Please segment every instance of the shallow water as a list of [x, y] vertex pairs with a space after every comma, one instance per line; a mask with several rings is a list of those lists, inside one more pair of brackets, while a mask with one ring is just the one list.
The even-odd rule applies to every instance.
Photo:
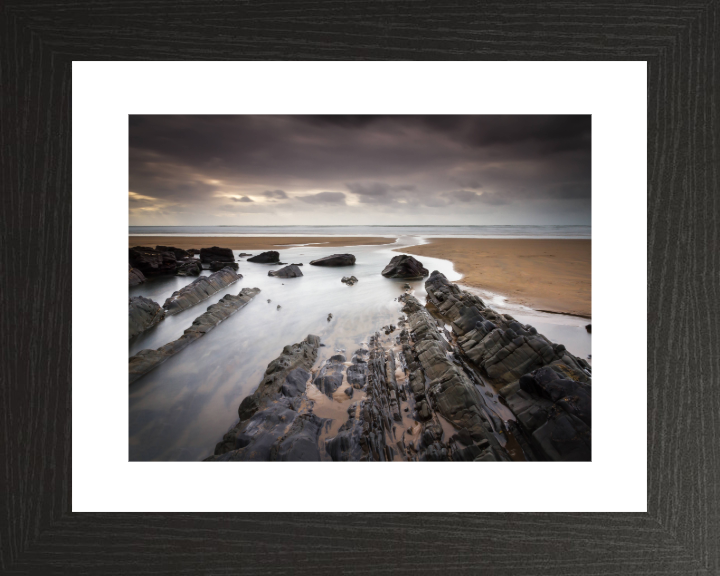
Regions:
[[[130, 386], [130, 439], [129, 460], [199, 460], [211, 455], [222, 435], [237, 422], [237, 410], [242, 399], [256, 389], [269, 362], [278, 356], [285, 345], [301, 341], [309, 334], [319, 335], [325, 346], [319, 349], [318, 362], [327, 359], [338, 350], [344, 350], [347, 358], [375, 332], [388, 323], [398, 324], [402, 306], [397, 300], [406, 281], [383, 278], [379, 273], [394, 255], [394, 248], [424, 243], [420, 237], [403, 236], [393, 245], [332, 248], [300, 246], [280, 251], [281, 261], [289, 263], [303, 263], [303, 277], [290, 279], [268, 277], [267, 272], [281, 266], [249, 263], [238, 258], [241, 280], [194, 307], [168, 318], [130, 343], [130, 356], [145, 348], [156, 348], [179, 337], [194, 319], [225, 294], [237, 294], [244, 287], [257, 287], [262, 290], [250, 303], [205, 336]], [[498, 311], [510, 313], [523, 323], [528, 322], [554, 341], [563, 343], [573, 353], [585, 356], [590, 353], [589, 336], [566, 316], [554, 324], [541, 313], [505, 310], [498, 306]], [[144, 295], [161, 304], [176, 290], [195, 278], [169, 277], [154, 280], [130, 289], [130, 296]], [[309, 266], [309, 261], [338, 252], [354, 253], [358, 262], [352, 267], [329, 268]], [[429, 271], [439, 270], [455, 283], [461, 278], [449, 261], [425, 257], [420, 260]], [[416, 297], [423, 303], [426, 295], [423, 281], [408, 281]], [[340, 278], [355, 275], [360, 281], [353, 286], [345, 286]]]

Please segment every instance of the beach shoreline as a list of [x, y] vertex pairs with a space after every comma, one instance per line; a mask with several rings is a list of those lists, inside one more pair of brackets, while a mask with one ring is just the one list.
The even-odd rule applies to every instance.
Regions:
[[[504, 296], [511, 302], [524, 305], [542, 312], [591, 318], [591, 239], [444, 238], [426, 237], [426, 244], [395, 249], [396, 251], [411, 254], [420, 258], [424, 256], [449, 260], [463, 277], [458, 283]], [[154, 236], [129, 235], [129, 246], [173, 246], [184, 249], [218, 246], [238, 250], [281, 250], [300, 245], [316, 247], [337, 248], [367, 245], [393, 245], [396, 241], [396, 237], [367, 236], [363, 237], [345, 236]]]
[[455, 269], [464, 276], [458, 283], [502, 295], [512, 302], [524, 305], [539, 311], [591, 318], [591, 239], [488, 239], [466, 238], [428, 238], [428, 243], [396, 250], [419, 257], [424, 256], [451, 260]]

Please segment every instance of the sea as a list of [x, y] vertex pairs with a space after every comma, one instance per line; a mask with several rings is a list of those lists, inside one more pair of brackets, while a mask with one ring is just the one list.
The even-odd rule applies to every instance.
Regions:
[[[290, 279], [268, 277], [268, 271], [279, 266], [249, 263], [234, 250], [242, 279], [194, 307], [167, 318], [129, 343], [130, 357], [143, 349], [155, 349], [181, 336], [197, 317], [226, 294], [236, 294], [244, 287], [259, 287], [262, 291], [246, 306], [204, 336], [129, 386], [129, 456], [131, 461], [199, 461], [213, 454], [214, 446], [238, 420], [237, 409], [242, 400], [257, 388], [268, 364], [280, 354], [284, 346], [302, 341], [308, 334], [320, 335], [322, 343], [317, 364], [342, 350], [348, 357], [386, 324], [399, 324], [402, 305], [398, 300], [406, 281], [383, 278], [379, 273], [403, 248], [424, 243], [432, 236], [449, 236], [521, 238], [589, 238], [590, 227], [494, 226], [423, 227], [373, 226], [332, 227], [317, 226], [277, 227], [131, 227], [130, 234], [153, 235], [272, 235], [283, 236], [358, 235], [396, 236], [394, 244], [329, 248], [315, 245], [295, 245], [280, 252], [283, 263], [303, 263], [303, 277]], [[584, 327], [590, 320], [566, 315], [544, 313], [508, 301], [501, 295], [476, 290], [489, 306], [535, 328], [554, 342], [561, 343], [577, 356], [589, 358], [592, 339]], [[130, 296], [146, 296], [162, 305], [168, 296], [195, 278], [169, 276], [156, 278], [128, 290]], [[311, 260], [346, 250], [358, 258], [352, 269], [308, 266]], [[438, 270], [457, 283], [462, 277], [448, 260], [422, 257], [423, 264], [429, 271]], [[410, 281], [411, 293], [423, 303], [426, 295], [423, 281]], [[360, 281], [352, 287], [339, 282], [344, 275], [354, 275]]]
[[485, 225], [439, 226], [417, 225], [390, 226], [378, 225], [373, 226], [363, 225], [334, 226], [284, 226], [130, 226], [129, 231], [130, 235], [189, 236], [231, 236], [242, 235], [265, 236], [403, 236], [446, 237], [505, 238], [587, 239], [591, 238], [591, 226], [579, 225]]

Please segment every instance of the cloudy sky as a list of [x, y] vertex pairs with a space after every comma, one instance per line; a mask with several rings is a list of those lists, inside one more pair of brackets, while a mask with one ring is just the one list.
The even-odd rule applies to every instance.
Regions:
[[591, 168], [591, 116], [130, 116], [129, 127], [129, 192], [130, 226], [189, 225], [472, 224], [590, 224]]

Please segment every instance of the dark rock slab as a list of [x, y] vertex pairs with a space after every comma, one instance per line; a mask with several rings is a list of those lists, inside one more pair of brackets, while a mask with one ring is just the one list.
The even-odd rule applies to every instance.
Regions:
[[207, 264], [214, 262], [234, 262], [235, 260], [233, 253], [231, 249], [214, 246], [210, 248], [202, 248], [200, 251], [200, 259], [202, 263]]
[[296, 265], [292, 264], [282, 268], [278, 270], [268, 272], [268, 276], [272, 277], [287, 278], [291, 278], [302, 277], [303, 275], [302, 271]]
[[208, 307], [206, 312], [195, 319], [190, 327], [186, 329], [181, 337], [155, 350], [142, 350], [129, 359], [129, 380], [130, 384], [188, 346], [190, 344], [212, 330], [221, 322], [229, 317], [243, 307], [256, 295], [261, 291], [257, 288], [243, 288], [238, 295], [226, 295], [218, 302]]
[[174, 274], [177, 267], [177, 259], [174, 253], [170, 252], [160, 252], [152, 248], [137, 246], [129, 249], [129, 259], [130, 267], [137, 269], [146, 277]]
[[170, 246], [156, 246], [155, 250], [159, 252], [172, 252], [175, 256], [177, 260], [181, 260], [190, 257], [190, 252], [182, 249]]
[[160, 305], [152, 300], [141, 296], [129, 298], [129, 340], [148, 329], [157, 324], [165, 318], [166, 312]]
[[275, 251], [267, 251], [253, 257], [247, 259], [248, 262], [259, 263], [279, 263], [280, 261], [279, 252]]
[[311, 261], [310, 264], [315, 266], [336, 267], [349, 266], [354, 265], [356, 261], [356, 257], [351, 254], [335, 254]]
[[129, 287], [135, 286], [145, 282], [146, 278], [141, 271], [130, 266], [129, 269]]
[[167, 311], [168, 315], [172, 315], [189, 308], [208, 298], [212, 295], [241, 279], [242, 275], [237, 274], [230, 268], [225, 268], [208, 276], [199, 277], [191, 283], [179, 290], [174, 292], [163, 304], [163, 308]]
[[416, 259], [412, 256], [408, 255], [399, 255], [392, 258], [389, 264], [382, 270], [382, 275], [389, 278], [412, 279], [417, 280], [429, 275], [429, 271]]

